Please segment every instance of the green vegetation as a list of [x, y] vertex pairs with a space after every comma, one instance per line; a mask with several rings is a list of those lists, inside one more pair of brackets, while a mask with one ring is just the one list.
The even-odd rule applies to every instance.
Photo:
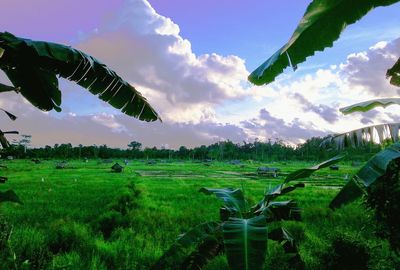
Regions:
[[[341, 153], [335, 149], [328, 151], [320, 146], [324, 138], [313, 137], [309, 139], [305, 142], [296, 146], [288, 145], [281, 140], [264, 142], [257, 140], [253, 142], [234, 143], [230, 141], [222, 141], [207, 146], [203, 145], [198, 147], [190, 148], [183, 146], [176, 150], [155, 147], [151, 148], [147, 147], [142, 150], [139, 145], [128, 149], [111, 148], [106, 145], [96, 146], [97, 145], [85, 146], [81, 145], [77, 146], [72, 146], [72, 144], [57, 144], [53, 146], [46, 146], [41, 148], [25, 149], [25, 145], [19, 142], [4, 150], [4, 155], [18, 158], [41, 159], [75, 159], [96, 158], [107, 159], [111, 158], [132, 159], [165, 159], [172, 160], [176, 159], [187, 160], [207, 161], [211, 159], [220, 161], [227, 160], [249, 160], [269, 162], [276, 161], [301, 160], [308, 161], [318, 161], [327, 159], [332, 156]], [[346, 159], [356, 161], [366, 161], [374, 154], [378, 153], [383, 147], [372, 143], [366, 143], [359, 147], [345, 150], [348, 154]]]
[[87, 89], [92, 93], [124, 113], [145, 121], [154, 121], [160, 119], [158, 115], [143, 96], [132, 86], [105, 65], [93, 57], [73, 48], [59, 44], [41, 41], [35, 41], [18, 37], [8, 32], [0, 32], [0, 67], [11, 81], [14, 87], [0, 84], [0, 92], [12, 91], [22, 94], [31, 104], [40, 109], [46, 111], [54, 110], [61, 111], [61, 92], [58, 86], [58, 76], [70, 80]]
[[[1, 204], [3, 227], [11, 229], [8, 252], [1, 253], [2, 269], [28, 269], [149, 269], [175, 241], [177, 236], [202, 223], [219, 219], [219, 200], [197, 192], [201, 187], [218, 188], [227, 186], [240, 188], [244, 187], [246, 197], [251, 205], [259, 201], [260, 194], [282, 182], [290, 173], [312, 164], [301, 162], [295, 162], [285, 165], [281, 162], [268, 163], [254, 162], [244, 162], [245, 167], [214, 161], [207, 167], [201, 163], [187, 162], [160, 162], [151, 165], [139, 160], [131, 161], [122, 173], [110, 173], [110, 164], [91, 160], [87, 163], [82, 161], [69, 161], [69, 166], [62, 170], [55, 169], [56, 160], [44, 160], [39, 165], [25, 159], [6, 162], [10, 180], [4, 187], [14, 189], [25, 205]], [[374, 235], [374, 215], [365, 214], [364, 206], [354, 203], [335, 211], [328, 209], [329, 202], [346, 182], [346, 177], [358, 170], [348, 162], [341, 162], [339, 171], [323, 169], [304, 179], [305, 187], [282, 197], [283, 201], [290, 199], [296, 200], [303, 211], [302, 222], [292, 221], [279, 222], [297, 241], [299, 253], [306, 269], [319, 269], [328, 259], [323, 255], [330, 251], [338, 236], [349, 240], [342, 245], [349, 246], [355, 238], [367, 251], [369, 259], [368, 266], [374, 269], [394, 269], [395, 258], [391, 255], [388, 242]], [[265, 269], [292, 269], [282, 244], [269, 241]], [[255, 170], [261, 166], [279, 167], [282, 172], [277, 178], [258, 177]], [[225, 256], [221, 255], [212, 260], [205, 269], [228, 269]], [[343, 254], [339, 250], [334, 257], [342, 258]], [[35, 268], [38, 264], [43, 268]]]

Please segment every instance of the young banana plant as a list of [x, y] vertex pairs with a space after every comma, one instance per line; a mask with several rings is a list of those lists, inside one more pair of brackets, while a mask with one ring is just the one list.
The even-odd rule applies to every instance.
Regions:
[[207, 195], [214, 195], [223, 202], [220, 212], [220, 220], [207, 222], [196, 226], [187, 232], [179, 236], [175, 243], [164, 254], [151, 269], [201, 269], [211, 260], [223, 252], [226, 253], [230, 269], [237, 270], [254, 270], [263, 269], [264, 263], [267, 253], [267, 239], [280, 242], [286, 253], [291, 254], [291, 264], [302, 264], [295, 241], [291, 235], [285, 228], [278, 226], [275, 222], [285, 220], [301, 220], [300, 209], [296, 201], [292, 200], [282, 201], [275, 201], [278, 197], [286, 194], [298, 188], [304, 187], [304, 183], [299, 182], [291, 185], [290, 182], [308, 177], [317, 170], [327, 167], [341, 160], [344, 156], [337, 156], [329, 160], [309, 168], [301, 169], [291, 173], [278, 185], [267, 191], [256, 205], [249, 207], [248, 202], [245, 198], [242, 190], [231, 188], [216, 189], [212, 188], [201, 188], [199, 191]]

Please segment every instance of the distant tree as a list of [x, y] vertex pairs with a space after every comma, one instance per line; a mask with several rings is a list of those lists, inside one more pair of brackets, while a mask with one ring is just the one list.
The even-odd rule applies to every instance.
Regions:
[[22, 139], [18, 143], [24, 147], [24, 151], [25, 155], [27, 153], [27, 149], [30, 145], [32, 137], [31, 135], [26, 135], [25, 134], [21, 135]]
[[142, 144], [141, 143], [136, 141], [133, 141], [129, 143], [128, 146], [130, 148], [132, 149], [130, 150], [140, 150], [142, 146]]

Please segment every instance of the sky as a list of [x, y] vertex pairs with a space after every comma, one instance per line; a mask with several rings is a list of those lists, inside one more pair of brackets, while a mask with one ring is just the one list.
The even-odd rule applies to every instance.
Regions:
[[[89, 145], [94, 144], [125, 148], [130, 141], [140, 141], [145, 146], [177, 148], [182, 145], [190, 147], [227, 140], [239, 143], [244, 141], [280, 139], [290, 144], [301, 143], [313, 136], [323, 136], [383, 122], [396, 122], [400, 120], [400, 108], [396, 106], [346, 116], [339, 114], [340, 107], [378, 97], [397, 97], [400, 89], [390, 85], [385, 78], [385, 72], [400, 56], [400, 3], [388, 7], [375, 9], [357, 23], [348, 27], [334, 46], [307, 59], [296, 72], [288, 69], [271, 84], [264, 86], [255, 86], [247, 81], [247, 75], [288, 41], [310, 1], [276, 0], [265, 1], [245, 0], [167, 0], [85, 0], [76, 5], [70, 0], [3, 0], [0, 12], [0, 31], [7, 31], [21, 37], [70, 45], [88, 53], [105, 63], [141, 92], [161, 115], [163, 122], [146, 123], [124, 115], [73, 83], [60, 78], [60, 86], [63, 95], [62, 112], [41, 112], [15, 93], [0, 94], [0, 106], [20, 117], [13, 123], [1, 114], [2, 130], [18, 130], [22, 134], [32, 135], [32, 146], [40, 146], [67, 143]], [[0, 83], [10, 83], [4, 74], [0, 70]]]

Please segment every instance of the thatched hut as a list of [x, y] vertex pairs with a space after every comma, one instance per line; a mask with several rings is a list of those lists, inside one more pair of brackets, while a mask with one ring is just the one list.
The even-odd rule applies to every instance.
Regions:
[[119, 173], [122, 172], [123, 168], [119, 163], [115, 163], [111, 168], [113, 172]]

